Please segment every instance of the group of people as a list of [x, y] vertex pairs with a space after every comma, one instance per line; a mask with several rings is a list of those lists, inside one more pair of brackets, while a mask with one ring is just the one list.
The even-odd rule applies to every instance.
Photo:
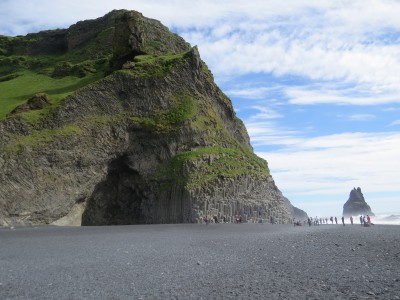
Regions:
[[[304, 222], [307, 222], [309, 226], [315, 225], [313, 226], [318, 226], [322, 224], [328, 224], [328, 218], [322, 218], [314, 217], [316, 218], [310, 217], [309, 217], [307, 221]], [[330, 218], [330, 219], [332, 222], [333, 225], [333, 217]], [[337, 225], [337, 219], [335, 216], [336, 223]]]
[[[210, 223], [217, 223], [215, 224], [219, 223], [219, 221], [217, 217], [218, 216], [208, 217], [207, 215], [203, 217], [203, 221], [207, 226]], [[224, 223], [225, 221], [225, 216], [224, 218]]]
[[[318, 226], [321, 224], [329, 224], [328, 218], [309, 217], [308, 219], [304, 221], [304, 225], [308, 224], [310, 226], [315, 225], [313, 226]], [[227, 218], [224, 216], [221, 221], [217, 216], [208, 217], [206, 214], [201, 220], [207, 225], [210, 223], [214, 223], [216, 224], [221, 222], [226, 223], [228, 222]], [[374, 225], [371, 220], [371, 217], [368, 215], [361, 215], [359, 219], [362, 226], [366, 226]], [[234, 222], [238, 224], [242, 223], [242, 216], [237, 214], [234, 218]], [[338, 218], [331, 216], [329, 220], [332, 224], [338, 224]], [[293, 219], [294, 226], [303, 226], [302, 221], [297, 220]], [[342, 225], [345, 226], [345, 219], [343, 215], [341, 218]], [[353, 216], [349, 217], [352, 226], [354, 222]]]
[[[223, 215], [222, 219], [218, 219], [218, 217], [216, 216], [209, 217], [206, 215], [202, 217], [203, 224], [204, 222], [207, 226], [210, 222], [211, 223], [217, 224], [222, 222], [223, 223], [227, 223], [228, 221], [225, 215], [224, 217]], [[235, 222], [238, 223], [242, 223], [242, 217], [241, 215], [237, 215], [236, 217], [235, 215]]]
[[369, 215], [365, 216], [366, 215], [362, 216], [361, 214], [360, 219], [360, 223], [362, 226], [366, 226], [367, 227], [371, 225], [374, 225], [374, 223], [372, 223], [371, 218]]
[[[359, 217], [360, 223], [363, 226], [367, 226], [374, 225], [371, 220], [371, 217], [368, 215], [362, 215]], [[350, 222], [352, 226], [354, 223], [354, 221], [353, 216], [350, 216]], [[342, 223], [344, 227], [345, 225], [344, 216], [343, 218], [342, 216]]]
[[[318, 226], [321, 224], [329, 224], [328, 222], [328, 218], [309, 217], [307, 221], [304, 221], [304, 223], [307, 222], [309, 226]], [[360, 218], [360, 224], [363, 226], [367, 226], [374, 225], [371, 221], [371, 217], [368, 215], [365, 216], [361, 215]], [[336, 217], [331, 216], [329, 220], [332, 224], [338, 224], [338, 218]], [[341, 221], [343, 226], [345, 226], [345, 220], [344, 216], [342, 216]], [[353, 216], [350, 216], [350, 222], [353, 226], [354, 222]], [[293, 223], [296, 225], [300, 225], [302, 224], [298, 221]]]

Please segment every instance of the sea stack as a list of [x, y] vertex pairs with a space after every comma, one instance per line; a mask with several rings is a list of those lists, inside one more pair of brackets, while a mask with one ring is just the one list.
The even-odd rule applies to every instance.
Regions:
[[354, 188], [350, 193], [350, 194], [349, 198], [343, 207], [343, 216], [346, 217], [358, 215], [372, 215], [373, 217], [374, 213], [371, 210], [370, 206], [367, 204], [361, 191], [360, 187], [356, 188], [358, 189]]

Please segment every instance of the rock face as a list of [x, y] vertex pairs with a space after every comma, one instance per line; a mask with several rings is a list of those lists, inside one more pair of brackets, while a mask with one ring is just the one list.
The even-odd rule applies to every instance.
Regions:
[[369, 215], [374, 216], [369, 205], [367, 204], [361, 191], [360, 187], [356, 188], [358, 189], [354, 188], [350, 193], [350, 194], [349, 198], [343, 207], [343, 216], [347, 217], [351, 216], [364, 215]]
[[293, 213], [294, 218], [299, 221], [303, 221], [308, 219], [308, 214], [304, 211], [296, 207], [293, 207], [294, 212]]
[[[197, 222], [204, 215], [231, 218], [239, 213], [246, 219], [263, 219], [268, 222], [289, 223], [294, 215], [293, 207], [276, 186], [265, 161], [254, 154], [244, 125], [236, 116], [230, 101], [215, 84], [211, 73], [201, 59], [196, 47], [192, 47], [157, 21], [145, 18], [140, 13], [129, 11], [114, 11], [100, 19], [81, 22], [67, 29], [29, 35], [28, 41], [34, 40], [44, 48], [43, 53], [91, 49], [93, 40], [100, 45], [99, 52], [112, 54], [110, 72], [103, 79], [79, 89], [42, 115], [36, 123], [28, 122], [17, 111], [0, 122], [0, 225], [62, 224], [89, 225]], [[15, 48], [26, 55], [40, 51], [27, 42], [23, 43], [19, 37], [15, 45], [10, 40], [1, 48], [11, 51]], [[53, 40], [57, 41], [52, 49], [44, 47]]]

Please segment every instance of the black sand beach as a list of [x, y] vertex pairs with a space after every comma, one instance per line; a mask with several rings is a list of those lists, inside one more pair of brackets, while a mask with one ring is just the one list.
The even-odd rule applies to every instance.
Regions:
[[250, 224], [213, 224], [209, 225], [156, 225], [101, 227], [39, 227], [10, 229], [0, 228], [0, 299], [400, 299], [400, 226], [377, 225], [367, 228], [357, 225], [323, 225], [316, 227], [294, 227], [287, 225]]

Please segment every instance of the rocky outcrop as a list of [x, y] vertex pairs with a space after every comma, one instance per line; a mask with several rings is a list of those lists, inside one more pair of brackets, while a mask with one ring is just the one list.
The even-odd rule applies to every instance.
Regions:
[[14, 114], [31, 111], [34, 110], [40, 110], [46, 107], [51, 105], [48, 95], [44, 94], [36, 94], [36, 95], [32, 97], [25, 103], [17, 107], [13, 110], [12, 110], [10, 114]]
[[[78, 90], [46, 113], [34, 124], [27, 122], [17, 113], [0, 122], [0, 225], [75, 224], [91, 225], [198, 222], [203, 215], [231, 218], [238, 214], [250, 220], [262, 219], [274, 223], [289, 223], [293, 217], [293, 207], [278, 189], [269, 173], [267, 162], [254, 155], [245, 126], [236, 116], [230, 101], [215, 84], [211, 73], [201, 59], [196, 47], [191, 47], [179, 37], [171, 33], [157, 21], [145, 18], [137, 12], [116, 11], [106, 16], [113, 19], [113, 69], [129, 64], [129, 68], [115, 70], [103, 79]], [[82, 33], [83, 40], [97, 35], [84, 32], [101, 26], [79, 23], [71, 28]], [[74, 47], [89, 43], [75, 40]]]
[[159, 21], [145, 18], [139, 13], [134, 11], [123, 11], [115, 18], [115, 25], [113, 49], [113, 59], [112, 63], [115, 68], [120, 68], [126, 61], [139, 54], [145, 54], [160, 55], [170, 53], [179, 53], [190, 50], [190, 45], [180, 37], [170, 32], [167, 27], [163, 26]]
[[374, 215], [371, 210], [370, 206], [367, 204], [361, 191], [360, 187], [356, 188], [358, 189], [354, 188], [350, 193], [350, 194], [349, 198], [343, 207], [343, 216], [347, 217], [351, 216], [364, 215], [368, 215], [372, 216]]
[[24, 37], [20, 36], [14, 37], [8, 37], [0, 36], [0, 41], [2, 45], [3, 54], [8, 56], [11, 55], [40, 55], [59, 54], [64, 53], [68, 50], [67, 45], [67, 30], [63, 29], [58, 30], [53, 30], [43, 31], [39, 33], [29, 34]]

